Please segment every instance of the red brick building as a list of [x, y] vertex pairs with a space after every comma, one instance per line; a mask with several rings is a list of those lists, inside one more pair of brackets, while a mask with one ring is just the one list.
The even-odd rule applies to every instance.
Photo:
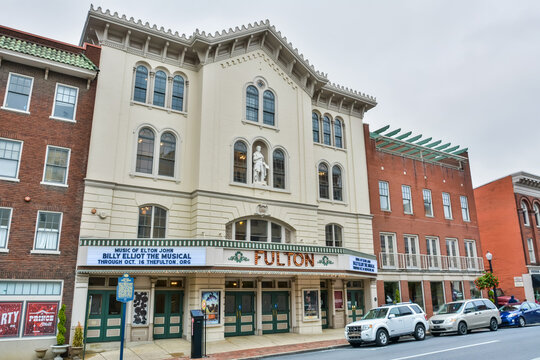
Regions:
[[55, 342], [57, 312], [61, 304], [66, 304], [68, 325], [71, 313], [85, 174], [93, 113], [100, 48], [92, 45], [79, 47], [0, 26], [0, 280], [0, 316], [6, 315], [7, 322], [0, 324], [0, 346], [3, 350], [2, 358], [30, 358], [35, 347], [51, 345]]
[[512, 295], [521, 300], [540, 301], [540, 261], [538, 253], [540, 246], [540, 177], [523, 172], [519, 172], [494, 181], [474, 189], [482, 244], [485, 250], [493, 254], [492, 264], [494, 273], [500, 280], [500, 287], [505, 295]]
[[371, 210], [373, 217], [374, 252], [378, 257], [379, 273], [377, 283], [379, 304], [396, 301], [412, 301], [421, 305], [429, 315], [445, 302], [464, 298], [481, 297], [480, 292], [474, 287], [473, 280], [479, 276], [484, 267], [479, 239], [478, 223], [468, 160], [467, 150], [427, 138], [422, 140], [421, 135], [412, 136], [410, 132], [400, 134], [400, 129], [391, 131], [386, 127], [370, 133], [368, 125], [365, 125], [365, 138]]

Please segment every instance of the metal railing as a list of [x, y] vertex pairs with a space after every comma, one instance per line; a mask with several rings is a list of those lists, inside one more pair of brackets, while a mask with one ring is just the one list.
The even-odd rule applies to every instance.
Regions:
[[472, 271], [476, 272], [484, 270], [483, 258], [479, 257], [471, 257], [435, 255], [417, 254], [395, 253], [389, 253], [381, 252], [379, 255], [379, 269], [385, 269], [408, 270], [428, 270], [451, 271]]

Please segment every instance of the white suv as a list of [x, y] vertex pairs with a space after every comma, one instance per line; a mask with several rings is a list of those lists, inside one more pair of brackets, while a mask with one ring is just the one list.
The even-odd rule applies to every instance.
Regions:
[[400, 336], [413, 335], [416, 340], [424, 340], [426, 332], [429, 327], [424, 311], [416, 304], [412, 303], [400, 303], [387, 305], [372, 309], [360, 320], [347, 325], [345, 329], [345, 336], [347, 340], [354, 348], [365, 342], [374, 342], [379, 346], [383, 346], [387, 345], [389, 341], [397, 341]]

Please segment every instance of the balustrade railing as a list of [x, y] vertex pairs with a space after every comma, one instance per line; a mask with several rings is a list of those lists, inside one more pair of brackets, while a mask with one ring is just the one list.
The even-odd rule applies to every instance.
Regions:
[[483, 258], [479, 257], [471, 257], [436, 255], [417, 254], [397, 253], [391, 253], [381, 252], [379, 255], [379, 269], [416, 270], [429, 270], [452, 271], [482, 271], [484, 268]]

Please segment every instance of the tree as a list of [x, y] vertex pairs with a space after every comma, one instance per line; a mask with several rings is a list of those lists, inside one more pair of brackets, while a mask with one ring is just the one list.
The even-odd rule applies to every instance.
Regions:
[[399, 289], [396, 289], [395, 292], [395, 296], [394, 303], [399, 303], [401, 301], [400, 298], [400, 293]]
[[66, 307], [65, 304], [62, 304], [61, 308], [58, 314], [58, 328], [57, 341], [57, 345], [64, 345], [65, 343], [65, 337], [66, 329], [65, 325], [66, 319], [65, 311]]

